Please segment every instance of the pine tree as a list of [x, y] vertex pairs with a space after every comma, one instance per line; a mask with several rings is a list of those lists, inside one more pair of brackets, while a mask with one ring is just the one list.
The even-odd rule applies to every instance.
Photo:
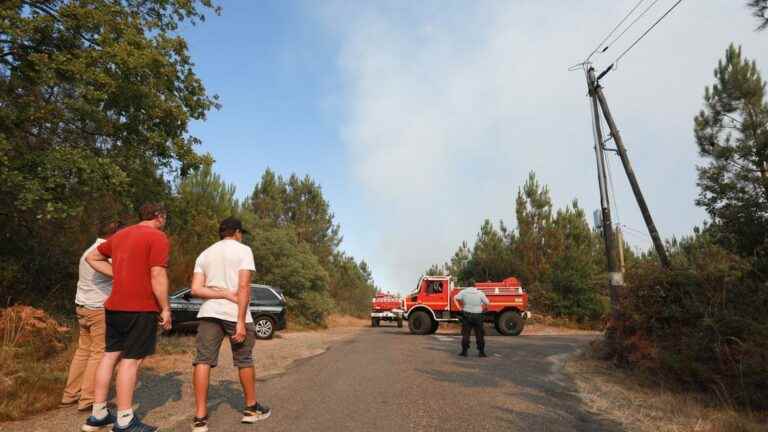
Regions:
[[549, 269], [550, 252], [551, 244], [552, 204], [548, 187], [540, 185], [536, 178], [535, 173], [531, 172], [523, 187], [519, 190], [516, 203], [516, 212], [518, 228], [517, 238], [514, 247], [514, 254], [520, 261], [520, 275], [524, 282], [530, 286], [534, 284], [545, 280]]
[[511, 275], [509, 266], [508, 251], [505, 245], [503, 236], [493, 225], [487, 218], [482, 225], [473, 249], [471, 258], [473, 270], [473, 278], [475, 282], [488, 281], [496, 281], [501, 280]]
[[755, 256], [762, 264], [758, 266], [765, 270], [768, 266], [768, 108], [765, 101], [765, 83], [762, 79], [755, 63], [743, 57], [741, 49], [731, 45], [715, 70], [715, 84], [705, 89], [705, 107], [695, 119], [695, 135], [701, 156], [706, 161], [706, 165], [698, 167], [698, 184], [701, 190], [696, 203], [705, 208], [713, 219], [710, 228], [721, 245], [744, 256]]
[[749, 7], [753, 9], [753, 14], [760, 22], [757, 30], [765, 30], [768, 26], [768, 0], [751, 0], [748, 4]]
[[471, 251], [466, 241], [464, 241], [450, 259], [450, 263], [446, 263], [444, 267], [445, 267], [449, 275], [453, 276], [456, 279], [456, 283], [460, 286], [464, 286], [470, 283], [469, 278], [470, 280], [469, 274], [471, 271], [469, 267], [471, 258]]

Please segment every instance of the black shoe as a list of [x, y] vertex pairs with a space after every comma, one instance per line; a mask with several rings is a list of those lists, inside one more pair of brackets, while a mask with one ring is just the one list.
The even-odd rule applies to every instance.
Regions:
[[81, 431], [86, 432], [95, 432], [100, 431], [111, 426], [116, 423], [116, 419], [113, 413], [108, 411], [108, 414], [102, 419], [98, 419], [91, 415], [87, 419], [85, 423], [81, 428]]
[[144, 424], [138, 417], [135, 414], [131, 422], [127, 426], [123, 427], [119, 427], [116, 420], [113, 426], [112, 432], [154, 432], [158, 431], [158, 428]]
[[479, 351], [478, 357], [484, 358], [488, 356], [486, 354], [484, 351]]
[[458, 355], [463, 357], [467, 357], [467, 352], [466, 350], [462, 350]]
[[243, 412], [243, 417], [241, 421], [243, 423], [254, 423], [257, 421], [263, 420], [267, 418], [271, 415], [271, 410], [269, 407], [262, 405], [257, 402], [257, 403], [249, 407], [246, 407]]
[[194, 417], [193, 421], [192, 432], [208, 432], [208, 421], [209, 417], [207, 415], [201, 418], [195, 417]]

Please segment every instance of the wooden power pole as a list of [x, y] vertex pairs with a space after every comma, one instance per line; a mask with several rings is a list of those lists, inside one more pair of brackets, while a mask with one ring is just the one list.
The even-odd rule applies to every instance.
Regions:
[[602, 112], [610, 130], [612, 139], [616, 145], [616, 150], [620, 158], [635, 197], [652, 240], [662, 266], [669, 270], [670, 262], [662, 241], [653, 220], [628, 157], [621, 135], [612, 116], [606, 99], [598, 80], [594, 75], [594, 69], [590, 67], [588, 75], [592, 80], [589, 85], [592, 98], [598, 101]]
[[[595, 150], [597, 162], [598, 182], [600, 194], [602, 220], [601, 224], [606, 253], [611, 311], [611, 323], [617, 323], [620, 317], [619, 292], [624, 284], [623, 273], [618, 261], [617, 244], [610, 211], [610, 200], [607, 183], [605, 154], [603, 133], [600, 119], [601, 115], [597, 91], [599, 87], [593, 69], [589, 68], [587, 72], [587, 78], [593, 113], [595, 137]], [[615, 328], [610, 324], [606, 333], [606, 338], [609, 343], [615, 342]]]

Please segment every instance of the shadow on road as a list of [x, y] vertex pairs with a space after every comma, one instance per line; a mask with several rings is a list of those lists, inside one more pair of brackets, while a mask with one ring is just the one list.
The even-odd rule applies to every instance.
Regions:
[[136, 390], [134, 396], [134, 400], [138, 403], [137, 414], [143, 418], [150, 412], [155, 409], [163, 406], [170, 401], [180, 401], [182, 397], [182, 388], [183, 380], [179, 377], [183, 374], [180, 372], [175, 372], [160, 374], [148, 368], [143, 370], [140, 375], [140, 384]]
[[416, 371], [436, 381], [445, 382], [471, 389], [490, 389], [495, 392], [514, 387], [515, 392], [504, 392], [507, 400], [520, 400], [536, 408], [518, 411], [505, 406], [494, 406], [499, 412], [499, 419], [510, 425], [512, 430], [537, 425], [542, 428], [532, 430], [563, 431], [623, 431], [622, 427], [617, 423], [588, 413], [576, 392], [574, 382], [561, 372], [566, 358], [584, 342], [588, 341], [589, 337], [530, 336], [525, 338], [501, 339], [486, 341], [489, 358], [478, 358], [473, 345], [469, 357], [463, 358], [456, 355], [460, 349], [458, 338], [454, 346], [430, 337], [424, 349], [451, 356], [447, 368], [443, 362], [441, 368], [421, 368]]

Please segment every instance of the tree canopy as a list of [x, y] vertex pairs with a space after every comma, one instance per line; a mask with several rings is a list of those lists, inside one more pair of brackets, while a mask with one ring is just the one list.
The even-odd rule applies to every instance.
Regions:
[[698, 168], [698, 184], [701, 190], [696, 203], [706, 209], [712, 219], [711, 228], [722, 245], [743, 255], [758, 257], [761, 269], [768, 270], [768, 107], [765, 100], [765, 84], [754, 61], [744, 58], [740, 48], [730, 45], [714, 72], [715, 84], [705, 89], [704, 108], [696, 117], [694, 131], [700, 154], [706, 163]]
[[233, 214], [240, 217], [256, 234], [246, 240], [257, 254], [257, 280], [284, 288], [297, 319], [318, 325], [336, 308], [349, 313], [364, 313], [375, 290], [369, 266], [340, 252], [341, 233], [319, 184], [308, 176], [290, 175], [287, 180], [268, 169], [246, 202], [236, 200], [236, 190], [214, 173], [212, 157], [194, 151], [200, 140], [188, 133], [189, 122], [205, 120], [208, 111], [219, 106], [217, 97], [208, 95], [196, 71], [185, 40], [177, 31], [181, 23], [199, 24], [208, 14], [220, 12], [211, 0], [11, 0], [0, 3], [0, 239], [0, 298], [4, 302], [21, 302], [46, 306], [70, 305], [75, 285], [77, 258], [93, 240], [99, 224], [119, 218], [132, 224], [136, 208], [146, 201], [165, 201], [169, 210], [168, 233], [172, 242], [170, 277], [174, 289], [188, 284], [195, 257], [218, 238], [218, 221]]

